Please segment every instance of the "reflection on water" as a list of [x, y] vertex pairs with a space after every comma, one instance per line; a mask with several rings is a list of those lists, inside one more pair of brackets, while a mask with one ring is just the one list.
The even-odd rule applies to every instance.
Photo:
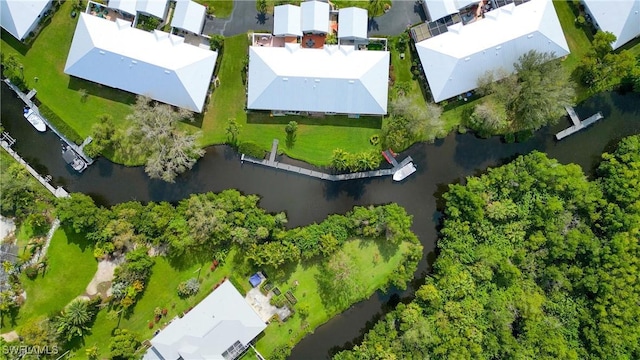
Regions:
[[[286, 211], [292, 227], [320, 221], [329, 214], [346, 212], [355, 205], [381, 204], [395, 202], [406, 208], [414, 219], [413, 229], [424, 245], [425, 255], [416, 275], [418, 279], [423, 278], [435, 258], [434, 252], [438, 221], [443, 204], [437, 200], [450, 183], [462, 181], [464, 177], [481, 173], [488, 167], [504, 163], [519, 155], [535, 150], [543, 151], [563, 163], [578, 163], [588, 174], [592, 172], [603, 150], [611, 150], [621, 137], [640, 133], [640, 96], [636, 94], [621, 95], [614, 93], [599, 94], [575, 109], [582, 119], [600, 110], [606, 118], [591, 127], [559, 142], [553, 140], [553, 134], [570, 125], [565, 117], [555, 126], [541, 130], [525, 143], [505, 144], [499, 138], [479, 139], [470, 134], [453, 134], [433, 144], [418, 144], [399, 155], [400, 159], [410, 154], [419, 170], [401, 184], [392, 182], [391, 177], [341, 182], [329, 182], [248, 164], [241, 164], [238, 155], [226, 146], [209, 147], [204, 158], [200, 160], [189, 173], [177, 179], [175, 185], [148, 179], [141, 167], [127, 168], [100, 158], [80, 176], [63, 162], [58, 138], [50, 131], [44, 134], [36, 132], [22, 116], [22, 104], [6, 86], [2, 86], [2, 123], [10, 134], [18, 140], [13, 148], [29, 162], [36, 165], [43, 175], [52, 174], [54, 185], [63, 185], [68, 191], [88, 193], [101, 204], [113, 204], [129, 200], [148, 201], [177, 201], [191, 194], [235, 188], [245, 193], [255, 193], [261, 196], [260, 206], [272, 212]], [[293, 351], [292, 358], [301, 359], [327, 358], [331, 353], [350, 346], [369, 328], [382, 313], [413, 292], [409, 290], [402, 293], [376, 294], [336, 317], [303, 340]]]

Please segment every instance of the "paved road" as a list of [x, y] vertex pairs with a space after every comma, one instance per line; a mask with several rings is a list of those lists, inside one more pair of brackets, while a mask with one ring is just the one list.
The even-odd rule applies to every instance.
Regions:
[[[245, 33], [251, 30], [264, 30], [270, 32], [273, 28], [273, 20], [272, 15], [261, 15], [256, 11], [256, 0], [234, 0], [234, 7], [230, 18], [206, 18], [204, 28], [203, 34], [221, 34], [225, 36], [230, 36]], [[414, 0], [393, 0], [391, 9], [385, 14], [379, 17], [372, 19], [369, 24], [369, 35], [396, 35], [404, 32], [409, 24], [414, 24], [425, 21], [426, 18], [422, 6]]]

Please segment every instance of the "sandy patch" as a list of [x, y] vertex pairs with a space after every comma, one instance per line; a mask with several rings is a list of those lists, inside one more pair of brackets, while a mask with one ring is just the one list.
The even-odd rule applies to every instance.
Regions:
[[[117, 266], [121, 263], [121, 260], [103, 260], [98, 263], [98, 268], [93, 278], [86, 288], [86, 294], [90, 296], [94, 296], [99, 293], [99, 285], [105, 283], [109, 283], [113, 280], [114, 276], [114, 271]], [[106, 290], [106, 295], [109, 296], [111, 295], [111, 286]]]
[[6, 342], [11, 342], [19, 340], [19, 336], [16, 331], [10, 331], [12, 332], [5, 333], [0, 335]]

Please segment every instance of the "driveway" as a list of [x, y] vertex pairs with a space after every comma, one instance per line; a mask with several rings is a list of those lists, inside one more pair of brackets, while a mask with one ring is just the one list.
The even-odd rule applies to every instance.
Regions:
[[[251, 30], [255, 31], [260, 30], [271, 32], [273, 28], [273, 19], [272, 15], [263, 15], [256, 12], [256, 0], [234, 0], [234, 5], [232, 13], [229, 18], [206, 18], [204, 27], [203, 34], [221, 34], [225, 36], [231, 36], [246, 33]], [[391, 9], [385, 14], [370, 20], [369, 27], [369, 35], [373, 36], [382, 35], [397, 35], [405, 31], [408, 26], [425, 21], [426, 17], [423, 10], [422, 5], [415, 0], [393, 0]]]
[[225, 36], [231, 36], [246, 33], [251, 30], [255, 31], [264, 30], [271, 33], [273, 26], [273, 20], [272, 15], [267, 14], [265, 15], [257, 13], [255, 0], [234, 0], [234, 4], [231, 16], [228, 18], [206, 18], [204, 27], [203, 34], [221, 34]]
[[370, 20], [369, 23], [369, 36], [386, 35], [398, 35], [405, 31], [409, 26], [426, 21], [426, 16], [422, 6], [417, 0], [392, 0], [392, 6], [390, 10], [383, 15]]

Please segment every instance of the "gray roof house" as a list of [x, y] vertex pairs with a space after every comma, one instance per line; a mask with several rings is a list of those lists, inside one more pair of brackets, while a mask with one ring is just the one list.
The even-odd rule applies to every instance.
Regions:
[[183, 317], [174, 321], [149, 341], [151, 345], [142, 360], [165, 360], [234, 359], [242, 354], [251, 341], [265, 329], [266, 325], [238, 291], [228, 279]]

